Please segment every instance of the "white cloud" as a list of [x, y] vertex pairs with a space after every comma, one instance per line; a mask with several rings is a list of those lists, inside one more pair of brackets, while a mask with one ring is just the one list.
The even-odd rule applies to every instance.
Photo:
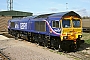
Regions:
[[78, 10], [75, 12], [77, 12], [82, 16], [88, 16], [87, 8], [86, 10], [85, 8], [83, 9]]
[[54, 7], [49, 8], [50, 11], [58, 11], [58, 8]]
[[33, 14], [35, 15], [46, 14], [51, 13], [55, 13], [63, 11], [67, 10], [66, 9], [66, 5], [64, 4], [62, 4], [58, 2], [50, 2], [47, 7], [47, 8], [43, 10], [45, 11], [40, 11], [39, 13], [39, 11]]
[[77, 7], [75, 8], [75, 7], [71, 9], [71, 10], [76, 12], [82, 16], [90, 16], [90, 10], [89, 10], [85, 8]]
[[50, 7], [48, 7], [48, 10], [52, 12], [59, 12], [67, 10], [66, 9], [66, 4], [63, 4], [59, 2], [51, 2], [50, 5]]
[[48, 11], [45, 11], [41, 12], [37, 12], [33, 13], [33, 15], [37, 15], [46, 14], [50, 13]]
[[90, 16], [90, 10], [87, 10], [88, 14], [87, 12], [88, 16]]

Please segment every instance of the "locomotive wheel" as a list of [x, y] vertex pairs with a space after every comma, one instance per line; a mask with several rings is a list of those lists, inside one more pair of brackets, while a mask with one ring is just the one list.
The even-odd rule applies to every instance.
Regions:
[[61, 44], [61, 48], [64, 52], [65, 51], [69, 50], [69, 45], [66, 44], [68, 43], [63, 41]]
[[73, 41], [63, 41], [61, 44], [61, 49], [64, 51], [75, 51], [73, 52], [77, 51], [80, 46], [80, 44], [79, 43], [75, 44], [74, 43]]
[[31, 36], [30, 37], [30, 42], [35, 43], [35, 37]]
[[28, 42], [30, 42], [30, 38], [32, 37], [28, 36], [27, 35]]
[[44, 47], [48, 47], [48, 39], [46, 35], [44, 38], [44, 39], [43, 43]]
[[18, 37], [15, 37], [15, 40], [18, 40]]
[[59, 43], [58, 47], [58, 51], [60, 52], [64, 51], [61, 49], [61, 45]]
[[46, 38], [43, 43], [45, 48], [46, 47], [48, 46], [48, 42]]
[[15, 40], [19, 40], [18, 39], [20, 35], [16, 30], [15, 32]]
[[72, 44], [69, 46], [70, 48], [69, 52], [70, 51], [74, 51], [74, 53], [77, 49], [77, 45], [76, 44]]
[[74, 44], [73, 41], [62, 41], [61, 44], [61, 49], [64, 51], [76, 51], [77, 49], [77, 45]]

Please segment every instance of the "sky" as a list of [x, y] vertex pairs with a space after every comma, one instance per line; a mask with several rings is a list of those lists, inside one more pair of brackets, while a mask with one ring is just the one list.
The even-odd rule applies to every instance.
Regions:
[[[35, 15], [44, 14], [51, 13], [55, 13], [69, 11], [74, 11], [81, 15], [82, 16], [90, 16], [90, 0], [13, 0], [13, 10], [19, 11], [30, 12], [31, 12]], [[0, 11], [4, 11], [8, 10], [7, 7], [8, 3], [7, 5], [7, 0], [0, 0]]]

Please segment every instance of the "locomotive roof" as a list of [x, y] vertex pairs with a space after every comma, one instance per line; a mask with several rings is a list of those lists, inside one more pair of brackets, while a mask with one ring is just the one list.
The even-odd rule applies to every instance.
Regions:
[[30, 19], [26, 17], [22, 18], [14, 18], [8, 21], [13, 21], [11, 22], [18, 21], [28, 21]]
[[21, 20], [26, 20], [26, 21], [30, 19], [33, 20], [44, 20], [48, 18], [48, 19], [53, 20], [59, 20], [63, 18], [61, 17], [68, 16], [76, 16], [80, 18], [81, 18], [79, 14], [78, 14], [73, 11], [67, 11], [69, 12], [64, 12], [56, 13], [46, 14], [35, 16], [31, 16], [23, 18], [17, 19], [11, 19], [15, 21], [17, 20], [21, 21], [19, 20], [23, 21]]
[[44, 14], [36, 16], [35, 19], [38, 18], [45, 18], [55, 13], [50, 13], [52, 14]]
[[79, 14], [78, 14], [73, 11], [69, 11], [67, 12], [61, 12], [57, 13], [45, 14], [36, 16], [35, 19], [40, 18], [46, 18], [49, 17], [47, 18], [58, 17], [60, 19], [65, 16], [76, 16], [80, 18], [81, 18]]
[[81, 18], [79, 14], [78, 14], [73, 11], [69, 11], [67, 12], [62, 12], [53, 14], [49, 16], [49, 18], [52, 17], [60, 17], [61, 18], [65, 16], [76, 16], [80, 18]]

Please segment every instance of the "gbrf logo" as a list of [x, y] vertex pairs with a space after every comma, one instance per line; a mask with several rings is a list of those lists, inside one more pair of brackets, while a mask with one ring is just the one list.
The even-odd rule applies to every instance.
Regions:
[[20, 29], [27, 29], [27, 23], [20, 23]]

